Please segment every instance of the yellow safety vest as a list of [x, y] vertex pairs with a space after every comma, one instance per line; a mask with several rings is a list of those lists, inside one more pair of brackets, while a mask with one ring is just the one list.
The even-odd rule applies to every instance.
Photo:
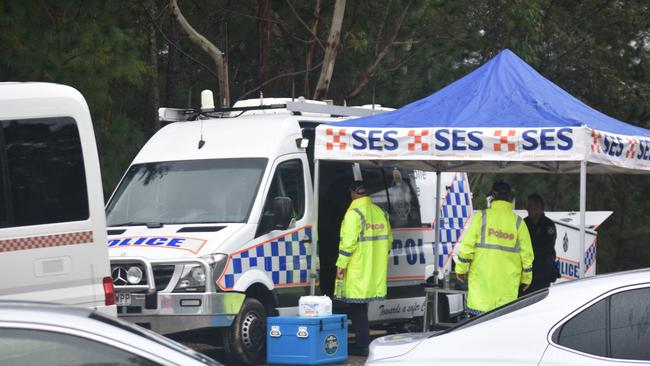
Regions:
[[364, 303], [385, 298], [387, 290], [387, 277], [389, 254], [390, 248], [393, 240], [390, 223], [386, 214], [380, 207], [373, 203], [370, 197], [365, 196], [354, 200], [348, 208], [341, 226], [339, 253], [336, 266], [346, 269], [345, 277], [340, 287], [335, 289], [335, 297], [343, 301], [350, 302]]
[[491, 310], [516, 299], [520, 284], [530, 284], [532, 279], [532, 266], [534, 255], [528, 230], [522, 219], [512, 211], [512, 203], [505, 201], [499, 200], [493, 202], [491, 208], [480, 211], [475, 214], [463, 238], [456, 262], [456, 273], [463, 274], [469, 272], [467, 306], [470, 313], [478, 314]]

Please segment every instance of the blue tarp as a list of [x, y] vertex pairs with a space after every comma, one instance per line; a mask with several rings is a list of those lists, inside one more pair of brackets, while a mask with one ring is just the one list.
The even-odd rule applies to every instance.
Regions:
[[329, 124], [333, 126], [368, 127], [373, 128], [475, 128], [506, 127], [536, 128], [553, 127], [578, 127], [582, 125], [598, 130], [618, 134], [650, 137], [650, 130], [634, 126], [612, 118], [588, 106], [545, 78], [508, 49], [502, 51], [494, 58], [469, 74], [431, 95], [391, 112]]

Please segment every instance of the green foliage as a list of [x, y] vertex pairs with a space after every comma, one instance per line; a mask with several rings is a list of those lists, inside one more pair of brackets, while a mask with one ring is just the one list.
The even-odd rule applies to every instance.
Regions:
[[[0, 80], [25, 81], [49, 81], [73, 86], [85, 96], [92, 114], [99, 146], [102, 167], [110, 167], [103, 170], [105, 192], [110, 192], [143, 140], [140, 117], [142, 113], [144, 78], [148, 71], [147, 62], [142, 58], [143, 48], [146, 42], [132, 22], [134, 18], [123, 4], [118, 2], [88, 1], [77, 0], [62, 2], [39, 2], [33, 1], [0, 3], [0, 29], [6, 30], [0, 34], [3, 55], [0, 59]], [[123, 99], [130, 93], [134, 99]], [[139, 92], [127, 92], [133, 88]]]

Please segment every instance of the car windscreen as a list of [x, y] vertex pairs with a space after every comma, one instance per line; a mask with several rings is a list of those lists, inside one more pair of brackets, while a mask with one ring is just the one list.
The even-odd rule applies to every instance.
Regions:
[[548, 296], [549, 291], [548, 289], [544, 289], [532, 293], [528, 295], [521, 297], [514, 301], [497, 308], [493, 310], [467, 320], [455, 326], [444, 331], [433, 334], [432, 337], [462, 329], [482, 323], [505, 315], [532, 305], [542, 300]]
[[96, 312], [91, 312], [88, 316], [88, 318], [102, 322], [129, 332], [148, 339], [152, 341], [163, 345], [176, 351], [184, 354], [207, 365], [216, 366], [222, 366], [220, 363], [205, 355], [170, 339], [152, 331], [116, 318], [106, 316]]
[[243, 158], [239, 159], [216, 159], [173, 161], [138, 164], [131, 166], [106, 208], [108, 226], [118, 226], [154, 223], [167, 224], [212, 223], [245, 223], [248, 218], [267, 163], [266, 158]]

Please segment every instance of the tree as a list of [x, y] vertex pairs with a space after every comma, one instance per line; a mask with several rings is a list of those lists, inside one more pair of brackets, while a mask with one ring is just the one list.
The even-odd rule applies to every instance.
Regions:
[[179, 53], [177, 49], [178, 45], [178, 24], [174, 19], [170, 17], [169, 22], [169, 35], [167, 39], [167, 66], [165, 90], [165, 106], [175, 106], [176, 101], [178, 65], [178, 55]]
[[155, 0], [147, 0], [146, 5], [146, 10], [150, 18], [150, 22], [148, 22], [149, 44], [149, 48], [150, 66], [151, 70], [150, 74], [149, 87], [150, 111], [152, 111], [150, 119], [152, 132], [158, 131], [160, 128], [160, 122], [157, 111], [160, 105], [160, 93], [158, 71], [158, 54], [157, 29], [155, 25], [155, 20], [157, 17], [157, 6]]
[[[361, 81], [355, 86], [353, 90], [348, 93], [345, 98], [347, 100], [356, 97], [371, 79], [380, 62], [386, 57], [391, 47], [393, 47], [398, 36], [400, 29], [412, 3], [410, 0], [403, 8], [399, 16], [398, 16], [392, 31], [388, 39], [380, 50], [377, 43], [374, 54], [374, 59], [369, 63], [361, 77]], [[389, 11], [390, 7], [390, 3], [386, 10], [383, 23], [379, 28], [379, 38], [383, 36], [381, 33], [390, 15]]]
[[[178, 0], [148, 0], [144, 2], [92, 2], [73, 0], [64, 2], [0, 1], [1, 80], [43, 80], [73, 85], [84, 94], [91, 110], [99, 147], [104, 187], [109, 194], [153, 128], [158, 93], [165, 96], [168, 107], [188, 99], [188, 106], [196, 105], [198, 90], [218, 84], [220, 92], [238, 98], [249, 97], [262, 88], [267, 96], [289, 96], [295, 78], [306, 96], [377, 103], [397, 107], [429, 95], [473, 70], [502, 49], [509, 48], [553, 82], [591, 106], [614, 117], [646, 127], [650, 127], [650, 4], [645, 0], [614, 1], [492, 0], [388, 0], [364, 1], [316, 0], [312, 2], [256, 0], [195, 0], [183, 2], [183, 15], [178, 8]], [[600, 227], [599, 272], [643, 266], [650, 258], [650, 251], [645, 244], [650, 231], [650, 202], [645, 197], [650, 178], [606, 175], [589, 177], [587, 202], [589, 210], [614, 210], [614, 215]], [[542, 194], [552, 210], [574, 210], [578, 207], [575, 175], [515, 175], [507, 177], [518, 190], [518, 209], [532, 190]], [[470, 175], [476, 198], [482, 197], [495, 178], [491, 175]], [[200, 29], [204, 41], [196, 42], [198, 32], [176, 32], [181, 23], [174, 14], [192, 20], [193, 29]], [[179, 48], [187, 33], [192, 41]], [[168, 4], [178, 12], [162, 10]]]
[[144, 141], [143, 124], [148, 107], [146, 80], [150, 72], [147, 48], [148, 33], [137, 24], [137, 20], [145, 17], [142, 7], [108, 2], [87, 2], [78, 0], [63, 2], [0, 2], [0, 41], [4, 53], [0, 60], [0, 80], [23, 81], [48, 81], [73, 86], [83, 94], [89, 106], [97, 139], [105, 193], [109, 194]]
[[269, 57], [270, 50], [271, 26], [270, 16], [271, 16], [271, 0], [257, 0], [257, 5], [258, 9], [257, 13], [258, 21], [258, 75], [257, 77], [259, 85], [268, 79], [268, 66], [267, 62]]
[[224, 57], [224, 53], [206, 38], [195, 30], [184, 17], [179, 8], [176, 0], [170, 0], [170, 10], [172, 16], [186, 33], [192, 42], [198, 46], [211, 57], [217, 69], [219, 88], [219, 105], [226, 107], [230, 106], [230, 96], [228, 76], [228, 65]]
[[318, 82], [316, 86], [313, 98], [317, 100], [325, 97], [329, 87], [335, 64], [341, 31], [345, 10], [346, 0], [336, 0], [330, 31], [323, 59], [323, 64]]

